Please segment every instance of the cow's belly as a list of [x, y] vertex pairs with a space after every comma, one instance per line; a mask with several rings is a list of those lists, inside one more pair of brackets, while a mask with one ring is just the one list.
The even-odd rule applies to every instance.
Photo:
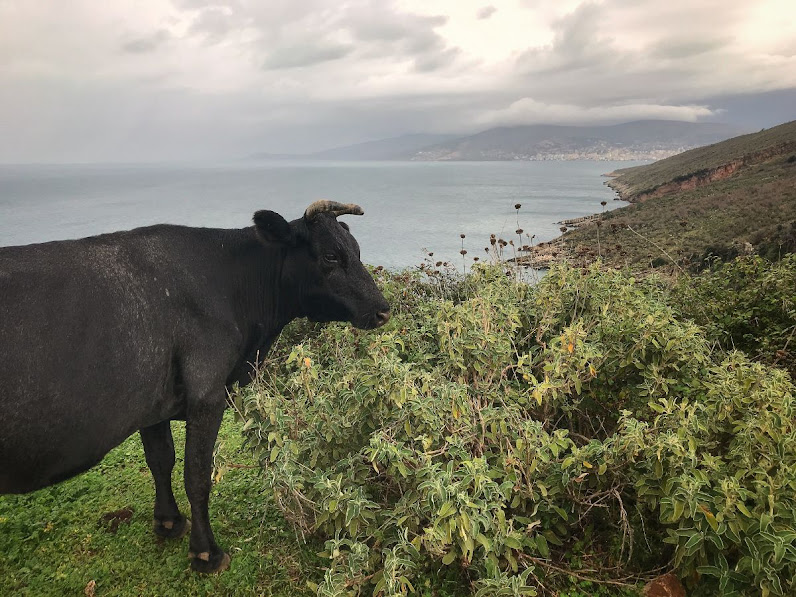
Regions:
[[176, 396], [163, 396], [162, 389], [153, 387], [145, 394], [123, 392], [105, 398], [94, 395], [91, 390], [73, 399], [84, 407], [65, 410], [62, 405], [72, 402], [67, 395], [61, 395], [55, 403], [46, 399], [27, 401], [35, 407], [23, 413], [17, 412], [5, 420], [13, 423], [2, 430], [0, 440], [0, 493], [23, 493], [51, 485], [87, 470], [99, 462], [111, 450], [140, 429], [180, 414], [182, 407]]

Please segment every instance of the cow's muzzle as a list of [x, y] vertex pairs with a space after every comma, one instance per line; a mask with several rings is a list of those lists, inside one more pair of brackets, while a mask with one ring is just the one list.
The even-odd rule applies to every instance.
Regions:
[[375, 316], [376, 323], [376, 327], [380, 327], [387, 323], [391, 317], [391, 313], [389, 309], [388, 309], [377, 312]]

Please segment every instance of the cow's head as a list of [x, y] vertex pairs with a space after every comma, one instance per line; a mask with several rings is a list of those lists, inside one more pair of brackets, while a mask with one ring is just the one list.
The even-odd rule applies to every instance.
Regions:
[[302, 218], [289, 222], [275, 212], [264, 210], [255, 213], [254, 220], [258, 235], [267, 245], [277, 245], [286, 249], [283, 279], [295, 295], [290, 297], [295, 303], [300, 315], [315, 321], [348, 321], [360, 328], [376, 328], [387, 322], [390, 317], [390, 307], [371, 276], [360, 261], [359, 245], [350, 232], [347, 224], [337, 221], [337, 217], [344, 214], [362, 215], [363, 211], [359, 206], [328, 201], [317, 201], [308, 207]]

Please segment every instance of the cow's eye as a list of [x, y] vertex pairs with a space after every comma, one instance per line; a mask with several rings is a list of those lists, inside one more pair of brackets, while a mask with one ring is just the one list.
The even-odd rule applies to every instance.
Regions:
[[328, 263], [337, 263], [338, 259], [336, 255], [332, 253], [328, 253], [323, 256], [324, 260]]

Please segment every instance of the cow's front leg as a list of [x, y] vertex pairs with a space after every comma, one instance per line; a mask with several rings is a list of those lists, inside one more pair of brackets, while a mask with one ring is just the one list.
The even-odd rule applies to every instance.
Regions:
[[190, 503], [193, 524], [190, 537], [191, 565], [194, 570], [202, 573], [221, 572], [229, 566], [230, 557], [217, 546], [210, 524], [208, 510], [209, 495], [211, 487], [212, 455], [224, 409], [225, 403], [223, 398], [215, 402], [200, 402], [189, 407], [186, 423], [185, 466], [185, 488]]
[[169, 420], [141, 429], [140, 433], [145, 453], [147, 463], [153, 476], [155, 487], [154, 523], [153, 527], [156, 534], [165, 538], [183, 538], [190, 528], [190, 523], [179, 511], [172, 489], [172, 473], [175, 462], [175, 456], [173, 440]]

